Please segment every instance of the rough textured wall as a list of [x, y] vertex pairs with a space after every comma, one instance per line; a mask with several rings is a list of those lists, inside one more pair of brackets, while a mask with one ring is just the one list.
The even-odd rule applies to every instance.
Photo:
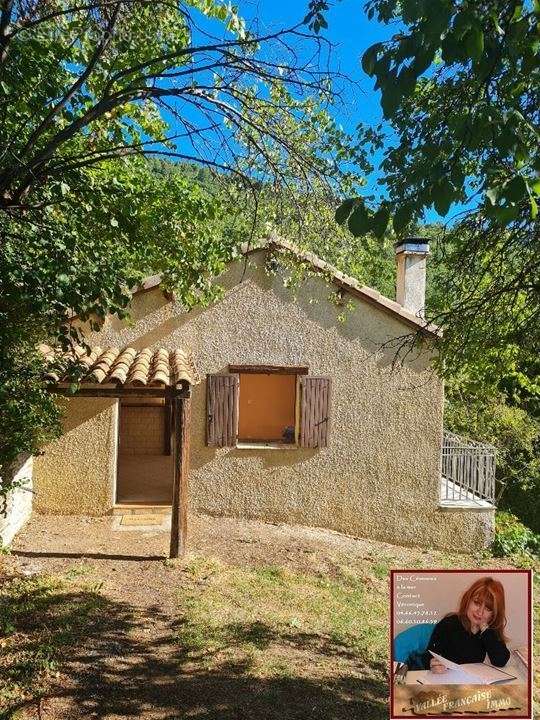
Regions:
[[64, 435], [43, 448], [44, 454], [34, 459], [34, 507], [37, 511], [58, 514], [77, 514], [100, 515], [109, 513], [114, 501], [113, 496], [116, 467], [117, 400], [105, 398], [75, 398], [65, 401]]
[[[438, 508], [440, 451], [442, 437], [443, 385], [430, 369], [428, 353], [410, 353], [404, 367], [394, 368], [395, 346], [383, 347], [388, 342], [409, 332], [405, 325], [373, 306], [347, 295], [345, 308], [328, 300], [335, 289], [319, 277], [309, 277], [302, 286], [287, 290], [278, 276], [269, 276], [263, 269], [264, 252], [252, 255], [246, 269], [243, 262], [233, 265], [222, 282], [227, 289], [221, 301], [206, 309], [183, 313], [181, 307], [168, 303], [158, 289], [136, 296], [132, 324], [128, 327], [112, 317], [100, 332], [92, 335], [91, 341], [102, 345], [183, 347], [192, 351], [201, 374], [226, 372], [229, 364], [309, 365], [309, 373], [333, 377], [333, 393], [329, 447], [318, 450], [211, 448], [205, 446], [205, 382], [193, 389], [190, 495], [191, 508], [203, 512], [327, 527], [350, 533], [401, 543], [465, 549], [484, 546], [492, 524], [492, 513], [443, 512]], [[337, 317], [345, 313], [344, 323]]]
[[419, 314], [424, 317], [426, 282], [426, 257], [424, 256], [402, 252], [398, 255], [397, 262], [396, 295], [397, 302], [401, 304], [415, 315]]
[[33, 457], [19, 456], [10, 474], [9, 481], [13, 480], [15, 484], [14, 489], [7, 494], [4, 503], [0, 497], [0, 545], [8, 546], [19, 531], [30, 517], [32, 510], [32, 489]]

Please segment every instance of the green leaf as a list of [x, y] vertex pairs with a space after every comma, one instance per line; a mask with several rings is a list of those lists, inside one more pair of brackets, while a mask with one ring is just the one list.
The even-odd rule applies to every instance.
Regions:
[[496, 137], [495, 142], [497, 148], [503, 152], [507, 152], [511, 150], [516, 144], [518, 142], [518, 138], [515, 133], [512, 127], [507, 123], [503, 127], [499, 129], [499, 133]]
[[416, 21], [421, 17], [424, 4], [422, 0], [402, 0], [401, 4], [402, 8], [402, 13], [404, 22], [408, 23], [412, 23]]
[[434, 60], [435, 50], [432, 46], [428, 46], [421, 49], [417, 54], [412, 64], [411, 68], [416, 78], [418, 77], [428, 69]]
[[401, 100], [401, 98], [409, 96], [414, 90], [416, 85], [416, 76], [412, 69], [405, 68], [400, 71], [397, 77], [397, 90]]
[[373, 76], [377, 59], [378, 53], [381, 47], [381, 43], [376, 43], [368, 48], [363, 54], [361, 62], [362, 68], [367, 75]]
[[61, 182], [60, 185], [60, 190], [62, 195], [65, 196], [70, 191], [70, 187], [67, 183], [63, 182]]
[[454, 10], [452, 0], [431, 0], [423, 3], [423, 16], [425, 20], [424, 32], [432, 38], [440, 38], [442, 34], [446, 31]]
[[373, 231], [377, 238], [382, 238], [387, 228], [389, 222], [390, 216], [390, 211], [386, 208], [382, 208], [377, 211], [373, 217], [372, 222], [372, 227]]
[[504, 186], [504, 195], [509, 201], [517, 203], [521, 201], [528, 192], [528, 187], [524, 178], [520, 175], [517, 175]]
[[497, 187], [493, 186], [489, 188], [488, 189], [485, 194], [488, 199], [493, 206], [496, 205], [499, 194], [500, 189]]
[[335, 214], [335, 219], [338, 224], [341, 225], [346, 221], [350, 214], [356, 201], [354, 198], [344, 200], [341, 205], [336, 209]]
[[536, 200], [533, 196], [530, 196], [530, 215], [532, 220], [536, 220], [538, 213], [538, 204]]
[[454, 32], [449, 32], [442, 41], [442, 58], [446, 63], [450, 64], [461, 61], [463, 58], [463, 47], [460, 40], [456, 36]]
[[392, 78], [388, 78], [385, 85], [382, 90], [381, 105], [385, 119], [390, 119], [397, 109], [402, 98], [402, 94], [398, 86], [398, 81], [396, 75]]
[[484, 33], [478, 26], [472, 26], [467, 32], [464, 39], [465, 47], [470, 58], [474, 61], [478, 61], [482, 56], [484, 48]]
[[399, 207], [394, 215], [393, 221], [393, 225], [395, 232], [399, 232], [407, 226], [410, 222], [413, 216], [413, 210], [411, 206], [407, 205]]
[[216, 9], [216, 16], [219, 20], [224, 21], [227, 19], [228, 14], [228, 10], [226, 5], [222, 5]]
[[451, 183], [445, 178], [435, 184], [432, 190], [432, 195], [434, 207], [438, 214], [444, 217], [448, 212], [455, 196], [455, 190]]
[[504, 206], [498, 205], [490, 209], [489, 214], [498, 220], [501, 225], [505, 225], [511, 222], [516, 219], [519, 213], [519, 206], [516, 204], [512, 204], [514, 205]]
[[367, 208], [362, 204], [358, 204], [350, 216], [348, 222], [348, 227], [352, 234], [356, 237], [366, 234], [370, 230], [371, 222]]
[[463, 37], [469, 29], [474, 24], [475, 20], [474, 16], [466, 10], [462, 10], [456, 14], [453, 24], [453, 27], [456, 33], [459, 37]]
[[511, 20], [513, 22], [517, 20], [522, 17], [523, 9], [522, 4], [519, 2], [515, 4], [515, 6], [514, 11]]

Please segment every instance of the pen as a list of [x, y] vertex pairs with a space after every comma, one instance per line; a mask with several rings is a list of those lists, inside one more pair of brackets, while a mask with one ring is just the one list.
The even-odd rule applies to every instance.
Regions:
[[404, 684], [408, 669], [407, 663], [400, 663], [396, 671], [395, 676], [395, 684]]

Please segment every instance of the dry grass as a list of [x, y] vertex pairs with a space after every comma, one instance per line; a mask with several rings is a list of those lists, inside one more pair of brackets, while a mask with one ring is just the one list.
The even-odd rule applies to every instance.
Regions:
[[[0, 558], [0, 716], [2, 720], [76, 720], [93, 717], [116, 720], [138, 717], [148, 720], [233, 720], [248, 717], [258, 720], [345, 720], [363, 718], [378, 720], [388, 717], [388, 570], [392, 567], [466, 567], [504, 565], [505, 561], [393, 546], [322, 531], [200, 517], [193, 523], [192, 552], [183, 561], [169, 561], [160, 556], [160, 543], [166, 548], [166, 535], [119, 534], [111, 540], [111, 528], [102, 521], [37, 518], [18, 542], [13, 558]], [[106, 552], [105, 542], [112, 543], [115, 553]], [[74, 551], [78, 545], [87, 549], [86, 555]]]
[[288, 568], [265, 566], [242, 568], [225, 564], [216, 559], [197, 557], [188, 561], [185, 570], [188, 581], [177, 593], [181, 624], [175, 636], [186, 657], [210, 670], [232, 663], [240, 663], [251, 676], [261, 678], [286, 677], [326, 677], [344, 672], [368, 671], [383, 680], [387, 645], [387, 608], [386, 583], [343, 566], [333, 578], [323, 575], [294, 572]]
[[14, 712], [20, 705], [46, 695], [52, 683], [60, 677], [62, 663], [69, 654], [70, 650], [85, 637], [91, 625], [99, 621], [100, 610], [105, 602], [90, 584], [73, 583], [72, 576], [60, 577], [44, 575], [30, 578], [16, 576], [4, 579], [0, 589], [0, 718], [15, 718]]

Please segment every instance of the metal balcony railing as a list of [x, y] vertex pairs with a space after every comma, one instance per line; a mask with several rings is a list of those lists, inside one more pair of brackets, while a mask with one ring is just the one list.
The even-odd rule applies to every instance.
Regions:
[[473, 441], [459, 436], [446, 430], [443, 434], [441, 500], [449, 502], [456, 501], [484, 504], [486, 503], [495, 504], [495, 484], [496, 448], [488, 444]]

